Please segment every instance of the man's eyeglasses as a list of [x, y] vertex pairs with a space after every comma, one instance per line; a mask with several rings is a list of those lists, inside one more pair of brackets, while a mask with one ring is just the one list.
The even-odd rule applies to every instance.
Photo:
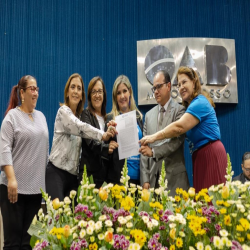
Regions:
[[91, 95], [94, 96], [98, 94], [101, 95], [103, 92], [103, 90], [101, 89], [97, 90], [98, 91], [95, 90], [91, 91]]
[[39, 87], [31, 86], [29, 86], [23, 89], [30, 89], [33, 94], [36, 90], [38, 94], [39, 90]]
[[165, 84], [169, 84], [165, 82], [164, 83], [158, 84], [155, 86], [151, 88], [151, 89], [153, 93], [157, 90], [159, 91], [163, 86]]
[[250, 168], [245, 168], [243, 165], [242, 167], [246, 172], [250, 172]]

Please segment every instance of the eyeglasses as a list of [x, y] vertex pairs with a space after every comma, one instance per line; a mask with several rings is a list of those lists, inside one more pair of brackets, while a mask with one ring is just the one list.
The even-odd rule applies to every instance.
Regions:
[[103, 90], [101, 89], [97, 90], [98, 91], [95, 90], [91, 91], [91, 95], [94, 96], [98, 94], [101, 95], [103, 92]]
[[157, 90], [159, 91], [163, 86], [165, 84], [169, 84], [165, 82], [164, 83], [158, 84], [155, 86], [151, 88], [151, 89], [153, 93]]
[[23, 89], [28, 89], [28, 87], [31, 91], [33, 94], [36, 90], [38, 94], [39, 90], [39, 87], [31, 86], [29, 86]]
[[243, 165], [242, 167], [246, 172], [250, 172], [250, 168], [245, 168]]

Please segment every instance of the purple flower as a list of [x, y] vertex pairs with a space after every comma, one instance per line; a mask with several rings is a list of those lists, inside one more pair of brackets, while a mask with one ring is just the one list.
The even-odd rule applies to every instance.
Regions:
[[159, 227], [159, 230], [165, 230], [166, 228], [166, 227], [162, 225], [162, 226]]
[[221, 230], [221, 226], [219, 224], [217, 224], [215, 225], [214, 226], [217, 231], [220, 231]]
[[60, 216], [58, 213], [55, 218], [56, 221], [58, 221]]

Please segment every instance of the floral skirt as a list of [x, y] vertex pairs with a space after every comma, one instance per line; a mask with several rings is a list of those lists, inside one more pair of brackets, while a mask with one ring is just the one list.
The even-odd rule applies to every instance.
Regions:
[[211, 142], [203, 146], [193, 153], [192, 157], [193, 167], [193, 185], [197, 193], [204, 188], [208, 188], [213, 185], [217, 185], [221, 183], [225, 183], [226, 179], [225, 179], [227, 163], [227, 157], [225, 149], [223, 145], [220, 140], [216, 140], [218, 141]]

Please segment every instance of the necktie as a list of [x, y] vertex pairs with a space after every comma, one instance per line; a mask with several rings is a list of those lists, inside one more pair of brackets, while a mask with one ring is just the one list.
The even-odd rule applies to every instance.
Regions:
[[158, 125], [159, 129], [159, 130], [163, 129], [162, 125], [163, 121], [163, 116], [165, 111], [164, 107], [161, 107], [160, 112], [159, 123], [159, 127]]

